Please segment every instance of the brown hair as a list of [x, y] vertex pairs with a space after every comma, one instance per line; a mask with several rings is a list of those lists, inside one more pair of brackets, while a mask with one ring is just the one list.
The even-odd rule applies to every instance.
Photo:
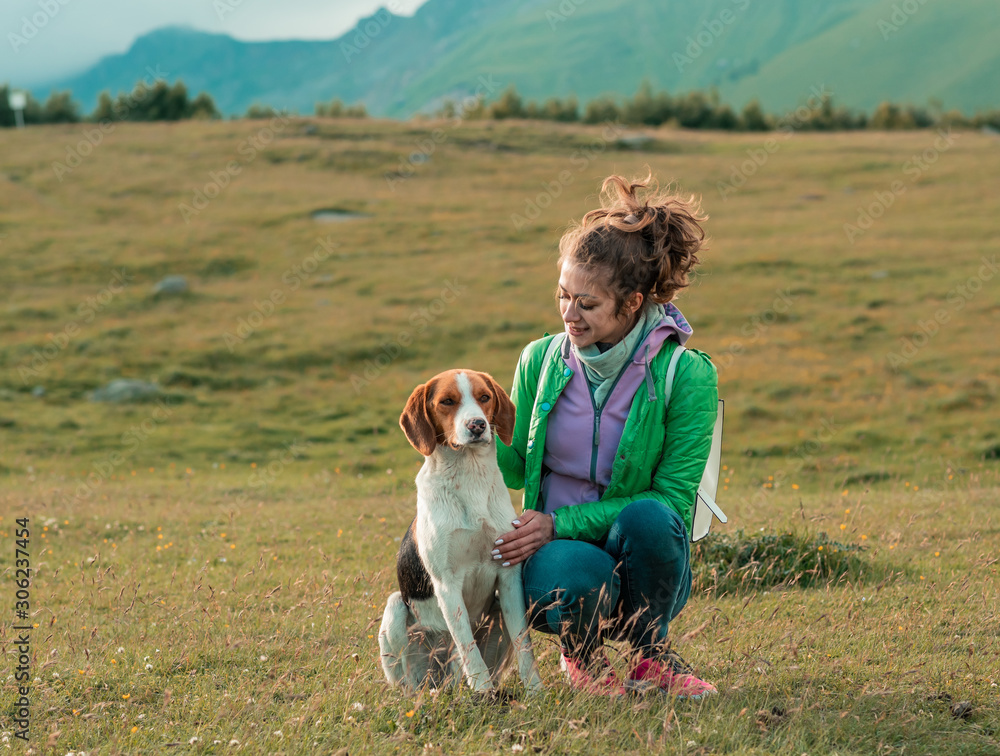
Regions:
[[[705, 247], [705, 233], [700, 224], [707, 219], [693, 195], [686, 198], [671, 194], [659, 194], [650, 174], [643, 180], [628, 180], [621, 176], [611, 175], [602, 184], [602, 207], [587, 213], [581, 222], [565, 233], [559, 243], [559, 267], [568, 262], [590, 269], [597, 269], [609, 275], [609, 289], [614, 297], [619, 315], [625, 314], [627, 298], [636, 291], [642, 294], [644, 304], [650, 300], [662, 304], [670, 302], [678, 291], [689, 285], [688, 272], [700, 262], [696, 253]], [[650, 189], [640, 197], [639, 190]]]

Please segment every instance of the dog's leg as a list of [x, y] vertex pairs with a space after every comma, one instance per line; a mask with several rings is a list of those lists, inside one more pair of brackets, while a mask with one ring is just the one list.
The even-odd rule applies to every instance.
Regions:
[[543, 688], [531, 646], [527, 623], [521, 572], [521, 564], [508, 568], [504, 568], [499, 571], [499, 598], [503, 619], [513, 643], [517, 659], [520, 678], [530, 693], [540, 692]]
[[464, 674], [470, 686], [477, 692], [487, 692], [493, 689], [489, 671], [475, 642], [467, 609], [461, 591], [462, 580], [453, 580], [454, 584], [460, 587], [456, 589], [452, 584], [435, 580], [434, 589], [445, 621], [455, 643]]
[[491, 674], [491, 679], [495, 687], [499, 685], [511, 647], [506, 627], [502, 620], [500, 607], [498, 601], [494, 601], [474, 631], [475, 641]]
[[407, 631], [409, 610], [402, 600], [401, 593], [397, 591], [391, 595], [387, 601], [378, 637], [383, 671], [390, 685], [398, 685], [406, 679], [405, 657], [409, 640]]

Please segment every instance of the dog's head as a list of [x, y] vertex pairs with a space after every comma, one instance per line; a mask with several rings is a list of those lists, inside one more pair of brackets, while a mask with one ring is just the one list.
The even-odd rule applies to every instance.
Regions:
[[441, 443], [455, 450], [492, 443], [494, 432], [506, 445], [511, 443], [514, 428], [515, 408], [507, 394], [490, 375], [480, 372], [456, 369], [444, 372], [414, 389], [400, 418], [400, 425], [411, 444], [424, 456], [430, 456]]

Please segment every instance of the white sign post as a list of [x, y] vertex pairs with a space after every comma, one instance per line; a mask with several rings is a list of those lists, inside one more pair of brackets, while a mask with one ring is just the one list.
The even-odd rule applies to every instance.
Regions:
[[9, 105], [14, 112], [16, 124], [18, 128], [24, 128], [24, 121], [23, 112], [27, 102], [27, 97], [25, 93], [20, 91], [11, 91], [9, 94]]

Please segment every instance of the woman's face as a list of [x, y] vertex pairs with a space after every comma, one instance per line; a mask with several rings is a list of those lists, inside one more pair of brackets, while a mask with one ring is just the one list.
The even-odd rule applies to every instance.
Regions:
[[585, 347], [601, 342], [614, 344], [622, 340], [635, 322], [634, 315], [642, 301], [642, 295], [636, 292], [626, 302], [627, 316], [618, 317], [614, 297], [608, 289], [606, 276], [567, 261], [561, 268], [558, 296], [560, 311], [570, 341], [577, 347]]

